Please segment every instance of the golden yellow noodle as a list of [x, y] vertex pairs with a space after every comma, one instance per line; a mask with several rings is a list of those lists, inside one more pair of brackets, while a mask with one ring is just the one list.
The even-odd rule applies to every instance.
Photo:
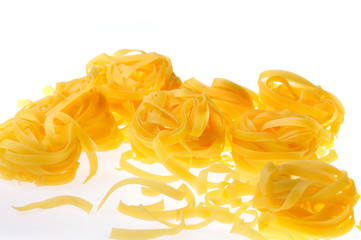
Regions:
[[[113, 186], [107, 193], [97, 208], [100, 209], [111, 194], [119, 188], [131, 184], [136, 184], [148, 187], [157, 192], [179, 201], [185, 200], [186, 206], [176, 209], [164, 210], [164, 200], [148, 205], [140, 205], [136, 206], [128, 205], [120, 201], [118, 207], [118, 211], [126, 215], [140, 219], [160, 222], [168, 227], [164, 229], [127, 229], [113, 228], [110, 238], [117, 239], [151, 239], [157, 237], [176, 234], [185, 229], [197, 229], [205, 226], [214, 221], [230, 224], [233, 224], [232, 232], [244, 235], [254, 239], [266, 240], [263, 236], [253, 229], [257, 221], [257, 213], [245, 209], [250, 205], [233, 214], [228, 208], [213, 205], [205, 206], [201, 204], [195, 207], [195, 198], [191, 190], [184, 184], [177, 188], [172, 187], [161, 181], [143, 178], [129, 178], [120, 181]], [[240, 218], [241, 213], [247, 213], [255, 216], [255, 221], [247, 222]], [[204, 220], [198, 223], [189, 224], [184, 220], [198, 217]], [[176, 224], [169, 222], [171, 220], [180, 220], [180, 224]], [[238, 194], [245, 196], [245, 192]]]
[[14, 207], [13, 205], [13, 208], [19, 211], [27, 211], [38, 208], [45, 209], [53, 208], [64, 205], [72, 205], [77, 207], [83, 210], [89, 214], [93, 206], [90, 202], [82, 198], [74, 196], [64, 195], [63, 196], [59, 196], [48, 199], [42, 201], [36, 202], [24, 206], [18, 207]]

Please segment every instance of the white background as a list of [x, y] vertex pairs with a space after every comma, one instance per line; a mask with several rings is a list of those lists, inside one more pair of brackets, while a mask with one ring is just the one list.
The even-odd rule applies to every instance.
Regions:
[[[256, 91], [258, 75], [267, 69], [283, 69], [297, 73], [336, 95], [344, 104], [346, 111], [345, 121], [341, 128], [338, 140], [335, 145], [340, 159], [333, 164], [347, 171], [355, 180], [357, 187], [361, 189], [360, 125], [361, 115], [360, 101], [361, 25], [361, 7], [354, 1], [185, 1], [57, 1], [0, 1], [0, 121], [4, 121], [13, 116], [17, 110], [16, 105], [17, 99], [27, 99], [36, 100], [42, 97], [42, 88], [48, 84], [55, 86], [56, 82], [65, 81], [84, 76], [86, 62], [101, 52], [111, 53], [122, 48], [141, 49], [148, 52], [153, 51], [166, 55], [172, 59], [175, 73], [183, 80], [193, 77], [209, 85], [214, 77], [223, 77]], [[49, 188], [0, 180], [0, 239], [108, 239], [111, 227], [163, 227], [159, 224], [135, 221], [114, 212], [118, 199], [126, 197], [131, 201], [132, 189], [119, 190], [100, 212], [93, 211], [89, 216], [76, 208], [68, 207], [19, 213], [12, 209], [11, 205], [21, 205], [62, 194], [72, 194], [84, 197], [96, 205], [111, 185], [127, 175], [115, 171], [121, 150], [99, 155], [100, 165], [98, 173], [89, 183], [82, 185], [88, 169], [87, 161], [82, 157], [80, 169], [75, 181], [65, 186]], [[244, 239], [238, 235], [228, 234], [230, 227], [215, 223], [204, 229], [193, 231], [185, 231], [180, 234], [162, 239], [197, 239], [201, 238], [216, 239]], [[350, 233], [339, 239], [360, 239], [361, 234], [355, 227]], [[361, 218], [360, 203], [354, 210], [357, 223]]]

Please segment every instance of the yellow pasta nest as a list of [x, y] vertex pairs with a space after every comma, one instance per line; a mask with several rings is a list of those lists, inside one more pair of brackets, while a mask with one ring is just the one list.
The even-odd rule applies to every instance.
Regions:
[[124, 119], [124, 124], [128, 124], [131, 121], [135, 111], [142, 101], [143, 97], [157, 90], [169, 90], [177, 88], [181, 86], [182, 82], [173, 72], [171, 61], [168, 57], [155, 53], [146, 53], [142, 51], [124, 49], [116, 52], [110, 55], [104, 53], [97, 56], [88, 63], [86, 68], [89, 73], [92, 68], [96, 67], [99, 71], [95, 77], [97, 87], [106, 97], [110, 105], [110, 110], [119, 114]]
[[88, 179], [95, 174], [97, 167], [97, 162], [95, 151], [113, 149], [119, 147], [122, 137], [113, 117], [108, 108], [104, 96], [94, 89], [88, 89], [66, 97], [59, 92], [55, 90], [53, 94], [26, 106], [19, 111], [14, 118], [7, 121], [0, 126], [0, 171], [3, 178], [24, 181], [35, 182], [39, 185], [50, 185], [67, 183], [74, 178], [78, 165], [78, 159], [81, 152], [86, 151], [91, 165]]
[[229, 80], [220, 78], [215, 78], [211, 86], [209, 87], [200, 82], [194, 78], [190, 78], [184, 82], [183, 87], [191, 90], [196, 93], [206, 93], [220, 110], [227, 121], [227, 123], [231, 123], [234, 120], [238, 119], [242, 114], [244, 112], [250, 109], [254, 109], [254, 101], [258, 106], [258, 98], [257, 94], [252, 91], [237, 84]]
[[267, 164], [260, 173], [260, 179], [258, 184], [253, 202], [253, 206], [257, 209], [262, 212], [259, 222], [259, 230], [272, 239], [288, 239], [292, 237], [296, 239], [306, 239], [311, 238], [315, 239], [335, 237], [340, 236], [348, 232], [354, 225], [354, 218], [353, 207], [359, 199], [359, 195], [356, 190], [353, 180], [348, 177], [346, 172], [338, 169], [326, 163], [315, 161], [310, 161], [302, 160], [300, 161], [292, 161], [278, 166], [271, 163]]
[[278, 70], [269, 70], [261, 73], [258, 81], [259, 89], [259, 93], [263, 108], [267, 110], [282, 110], [287, 109], [296, 113], [304, 114], [316, 120], [323, 128], [329, 130], [334, 136], [338, 133], [340, 126], [344, 120], [344, 108], [342, 104], [335, 96], [310, 82], [302, 77], [290, 72]]
[[[238, 120], [234, 121], [229, 131], [228, 136], [232, 149], [232, 154], [234, 162], [242, 169], [248, 173], [255, 175], [269, 162], [278, 164], [294, 160], [318, 159], [327, 153], [320, 144], [325, 141], [330, 142], [331, 134], [326, 131], [314, 120], [303, 115], [286, 111], [277, 111], [249, 110], [242, 115]], [[331, 152], [331, 155], [319, 160], [330, 161], [335, 152]], [[320, 157], [315, 153], [319, 153]]]
[[178, 169], [183, 169], [185, 173], [191, 167], [205, 166], [219, 157], [223, 150], [225, 139], [225, 128], [222, 114], [209, 98], [206, 94], [196, 94], [186, 89], [180, 89], [169, 91], [158, 91], [146, 96], [136, 112], [132, 122], [129, 127], [129, 135], [132, 148], [138, 157], [162, 163], [175, 174], [179, 174]]

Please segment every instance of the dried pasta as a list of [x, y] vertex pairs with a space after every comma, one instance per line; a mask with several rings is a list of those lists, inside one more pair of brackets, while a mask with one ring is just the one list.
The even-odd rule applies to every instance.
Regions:
[[90, 72], [91, 68], [95, 67], [99, 70], [99, 74], [95, 75], [97, 88], [105, 95], [110, 106], [110, 110], [119, 114], [123, 119], [123, 124], [129, 124], [136, 110], [141, 103], [144, 96], [158, 90], [170, 90], [180, 87], [182, 83], [180, 79], [174, 74], [171, 62], [168, 57], [153, 52], [148, 53], [138, 50], [122, 49], [110, 55], [103, 53], [90, 60], [86, 67], [87, 71]]
[[280, 239], [287, 239], [286, 232], [290, 235], [301, 236], [305, 239], [311, 238], [315, 239], [337, 237], [346, 233], [355, 225], [354, 218], [353, 207], [360, 197], [356, 190], [353, 180], [348, 177], [346, 172], [338, 169], [326, 163], [315, 161], [299, 160], [301, 161], [292, 161], [279, 165], [268, 163], [261, 172], [259, 181], [253, 202], [253, 206], [262, 212], [259, 222], [259, 230], [270, 237]]
[[67, 183], [74, 178], [78, 165], [78, 159], [81, 152], [85, 151], [88, 156], [90, 167], [90, 172], [86, 181], [95, 174], [97, 167], [97, 158], [95, 154], [96, 150], [105, 150], [119, 147], [122, 137], [114, 118], [107, 108], [107, 103], [102, 95], [95, 89], [87, 88], [66, 98], [58, 91], [36, 102], [28, 104], [19, 111], [14, 118], [7, 121], [0, 126], [0, 146], [1, 150], [0, 159], [0, 170], [2, 178], [24, 181], [35, 182], [39, 185], [54, 185]]
[[51, 198], [41, 201], [32, 203], [24, 206], [18, 207], [13, 206], [13, 208], [19, 211], [27, 211], [32, 210], [37, 208], [46, 209], [58, 207], [64, 205], [72, 205], [81, 209], [88, 213], [92, 210], [93, 205], [88, 201], [82, 198], [74, 196], [66, 195], [62, 195], [64, 196], [59, 196]]
[[139, 158], [147, 159], [150, 162], [161, 162], [172, 173], [180, 176], [189, 183], [194, 184], [197, 178], [188, 171], [190, 167], [203, 167], [220, 158], [224, 146], [225, 138], [225, 130], [224, 121], [221, 113], [208, 97], [206, 94], [196, 94], [186, 89], [179, 89], [170, 91], [157, 91], [145, 97], [135, 114], [132, 122], [128, 129], [131, 144], [133, 150]]
[[330, 161], [336, 158], [335, 152], [331, 151], [328, 156], [323, 156], [328, 152], [323, 148], [322, 143], [331, 142], [331, 134], [325, 130], [314, 120], [303, 115], [291, 112], [287, 110], [281, 111], [249, 110], [243, 114], [240, 118], [233, 122], [228, 134], [229, 142], [231, 143], [233, 160], [242, 170], [255, 175], [269, 162], [278, 164], [294, 160], [311, 160]]
[[341, 124], [343, 123], [345, 110], [341, 102], [332, 94], [313, 84], [299, 75], [290, 72], [279, 70], [269, 70], [261, 73], [258, 80], [259, 92], [263, 108], [269, 110], [282, 110], [287, 109], [293, 112], [298, 113], [305, 114], [319, 122], [321, 126], [334, 135], [338, 133]]
[[[96, 173], [98, 166], [97, 152], [115, 149], [125, 142], [130, 142], [132, 149], [121, 154], [118, 170], [133, 174], [133, 178], [122, 179], [110, 188], [98, 206], [98, 212], [112, 194], [125, 185], [139, 185], [143, 197], [166, 198], [149, 205], [130, 205], [120, 200], [117, 209], [122, 214], [139, 219], [159, 222], [167, 227], [156, 229], [135, 229], [113, 228], [110, 235], [111, 239], [148, 239], [177, 234], [183, 230], [199, 229], [215, 221], [232, 225], [231, 231], [255, 240], [278, 239], [298, 239], [303, 240], [336, 237], [345, 234], [355, 225], [353, 209], [359, 198], [354, 182], [345, 172], [328, 164], [338, 158], [332, 144], [344, 119], [344, 109], [341, 102], [333, 95], [296, 74], [279, 70], [264, 71], [258, 79], [259, 94], [226, 79], [215, 78], [211, 86], [207, 86], [192, 77], [183, 83], [175, 74], [169, 58], [154, 52], [148, 53], [138, 50], [122, 49], [110, 55], [103, 53], [92, 59], [86, 66], [86, 76], [66, 82], [58, 82], [54, 90], [50, 85], [43, 90], [46, 96], [38, 101], [21, 100], [17, 103], [21, 108], [14, 117], [0, 125], [0, 177], [4, 179], [33, 182], [39, 185], [54, 185], [67, 183], [73, 180], [79, 165], [78, 158], [83, 151], [87, 154], [90, 166], [87, 182]], [[88, 201], [79, 197], [64, 195], [14, 208], [19, 211], [26, 211], [38, 208], [46, 209], [70, 204], [90, 213], [93, 205]], [[142, 169], [140, 163], [152, 166], [161, 165], [166, 173], [160, 174]], [[165, 203], [167, 198], [178, 201], [181, 207], [167, 210]], [[190, 223], [192, 218], [201, 218], [200, 222]]]
[[[241, 208], [236, 213], [232, 213], [228, 208], [205, 203], [195, 206], [195, 198], [192, 192], [187, 185], [183, 184], [178, 188], [172, 187], [162, 181], [143, 178], [129, 178], [120, 181], [113, 186], [107, 193], [97, 208], [100, 209], [113, 192], [119, 188], [131, 184], [136, 184], [148, 187], [171, 198], [179, 201], [186, 200], [186, 206], [180, 208], [168, 210], [164, 210], [164, 201], [157, 202], [150, 205], [140, 205], [136, 206], [128, 205], [120, 201], [118, 205], [118, 211], [126, 215], [140, 219], [160, 222], [168, 227], [164, 229], [127, 229], [113, 228], [111, 233], [110, 238], [115, 239], [150, 239], [166, 235], [171, 235], [179, 233], [182, 229], [197, 229], [205, 226], [214, 221], [230, 224], [233, 224], [232, 232], [244, 235], [254, 239], [266, 240], [263, 236], [252, 228], [256, 225], [257, 213], [245, 210], [248, 206]], [[245, 212], [255, 216], [255, 220], [250, 222], [246, 222], [239, 216]], [[199, 217], [204, 220], [198, 223], [189, 224], [184, 220]], [[179, 224], [174, 224], [169, 220], [181, 220]], [[239, 193], [244, 196], [247, 192]]]

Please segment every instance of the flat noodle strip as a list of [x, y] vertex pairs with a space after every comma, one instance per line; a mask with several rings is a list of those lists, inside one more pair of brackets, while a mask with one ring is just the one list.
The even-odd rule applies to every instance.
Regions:
[[178, 227], [165, 229], [145, 229], [147, 230], [142, 229], [138, 229], [134, 230], [128, 229], [113, 228], [111, 232], [110, 238], [113, 239], [123, 239], [125, 240], [130, 239], [128, 240], [135, 239], [151, 239], [162, 236], [169, 235], [175, 235], [182, 231], [184, 228], [184, 220], [182, 217], [182, 220]]
[[134, 154], [133, 150], [129, 150], [129, 151], [123, 153], [121, 156], [120, 163], [119, 161], [120, 169], [118, 170], [124, 170], [136, 176], [143, 178], [147, 178], [160, 181], [160, 180], [169, 183], [169, 182], [173, 182], [179, 180], [180, 178], [175, 175], [159, 175], [150, 173], [134, 166], [127, 161], [133, 158]]
[[32, 210], [37, 208], [44, 209], [48, 209], [57, 207], [65, 205], [72, 205], [81, 209], [88, 213], [92, 210], [93, 205], [91, 203], [84, 199], [79, 197], [73, 196], [63, 195], [65, 196], [59, 196], [48, 199], [41, 201], [32, 203], [24, 206], [18, 207], [13, 206], [13, 208], [19, 211], [27, 211]]
[[150, 187], [158, 191], [159, 192], [164, 194], [177, 200], [179, 200], [183, 199], [186, 193], [169, 186], [162, 182], [144, 178], [129, 178], [120, 181], [113, 186], [107, 193], [101, 202], [98, 206], [98, 210], [101, 208], [104, 203], [113, 192], [117, 189], [123, 186], [131, 184], [139, 184], [145, 186]]
[[[160, 181], [155, 181], [150, 179], [136, 178], [122, 180], [112, 187], [98, 206], [99, 210], [106, 200], [114, 191], [120, 187], [131, 184], [138, 184], [146, 186], [156, 192], [162, 193], [170, 197], [179, 201], [185, 199], [187, 203], [186, 207], [170, 210], [164, 210], [164, 204], [163, 200], [154, 204], [145, 206], [141, 205], [135, 206], [130, 206], [120, 201], [118, 207], [119, 212], [132, 217], [145, 220], [158, 221], [169, 227], [166, 229], [132, 229], [134, 230], [116, 228], [112, 230], [111, 238], [118, 239], [149, 239], [167, 235], [171, 235], [179, 233], [182, 229], [196, 229], [204, 227], [214, 221], [231, 224], [237, 223], [237, 227], [234, 227], [233, 232], [246, 235], [252, 239], [264, 239], [261, 234], [252, 229], [257, 222], [258, 216], [257, 212], [245, 211], [248, 205], [240, 213], [249, 213], [255, 217], [253, 222], [245, 223], [239, 218], [239, 214], [231, 213], [229, 209], [216, 206], [209, 204], [209, 206], [194, 206], [194, 197], [191, 191], [185, 184], [176, 189]], [[192, 224], [185, 223], [185, 219], [192, 218], [199, 217], [205, 220], [198, 223]], [[181, 225], [177, 225], [167, 221], [171, 220], [176, 220], [181, 218]]]

